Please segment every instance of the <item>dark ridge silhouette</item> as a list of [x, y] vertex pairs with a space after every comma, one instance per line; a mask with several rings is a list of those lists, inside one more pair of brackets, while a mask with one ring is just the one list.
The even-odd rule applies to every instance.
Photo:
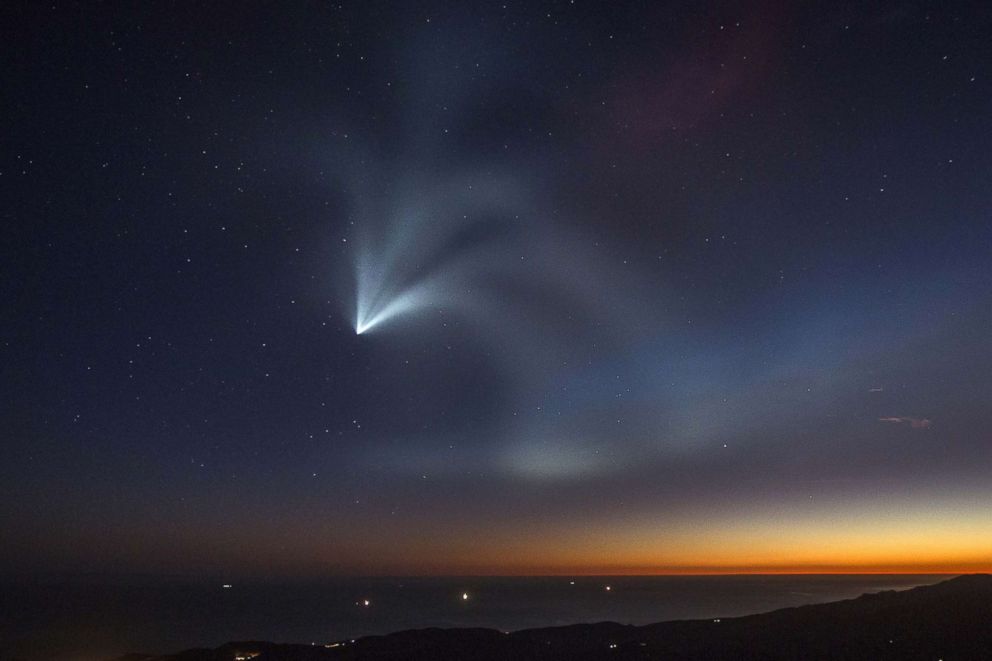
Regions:
[[726, 661], [788, 660], [971, 660], [992, 659], [992, 574], [963, 575], [937, 584], [905, 590], [866, 594], [854, 599], [785, 609], [744, 617], [663, 622], [639, 627], [608, 622], [526, 630], [508, 633], [482, 628], [412, 630], [339, 642], [334, 646], [288, 645], [260, 642], [230, 643], [214, 650], [197, 649], [166, 656], [129, 655], [117, 661], [228, 661], [258, 657], [258, 661], [362, 660], [539, 660], [648, 659]]

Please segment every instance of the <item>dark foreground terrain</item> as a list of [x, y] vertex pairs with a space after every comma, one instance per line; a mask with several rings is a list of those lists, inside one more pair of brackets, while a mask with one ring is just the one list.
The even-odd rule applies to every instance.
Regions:
[[954, 661], [992, 659], [992, 575], [965, 575], [930, 586], [865, 595], [851, 600], [779, 610], [763, 614], [717, 620], [674, 621], [642, 626], [630, 626], [607, 622], [504, 633], [489, 629], [424, 629], [370, 637], [325, 646], [287, 645], [258, 642], [230, 643], [214, 650], [195, 649], [169, 656], [129, 655], [118, 661], [229, 661], [256, 657], [258, 661], [365, 660], [511, 659], [517, 661], [532, 659], [686, 659], [703, 660], [842, 659], [901, 660], [918, 659]]

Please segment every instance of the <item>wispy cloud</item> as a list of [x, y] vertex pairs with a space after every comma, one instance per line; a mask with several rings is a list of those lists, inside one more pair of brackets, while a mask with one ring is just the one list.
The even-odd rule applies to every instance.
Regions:
[[927, 418], [920, 418], [900, 416], [901, 417], [883, 417], [879, 418], [879, 421], [883, 422], [899, 424], [905, 423], [910, 425], [913, 429], [925, 429], [931, 427], [932, 421]]

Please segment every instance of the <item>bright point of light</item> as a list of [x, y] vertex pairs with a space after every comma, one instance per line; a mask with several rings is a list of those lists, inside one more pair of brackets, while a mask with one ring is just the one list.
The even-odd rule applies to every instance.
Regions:
[[233, 585], [229, 584], [223, 584], [222, 587], [224, 589], [231, 589]]
[[358, 305], [355, 327], [356, 334], [361, 335], [386, 321], [410, 312], [424, 306], [427, 300], [424, 294], [415, 289], [408, 291], [398, 295], [387, 302], [370, 309], [364, 302]]
[[463, 593], [462, 596], [462, 600], [468, 600], [469, 598], [469, 597], [468, 593]]
[[363, 601], [363, 605], [366, 607], [370, 606], [370, 600], [366, 599], [364, 600]]
[[611, 591], [611, 586], [608, 585], [604, 587], [606, 591]]

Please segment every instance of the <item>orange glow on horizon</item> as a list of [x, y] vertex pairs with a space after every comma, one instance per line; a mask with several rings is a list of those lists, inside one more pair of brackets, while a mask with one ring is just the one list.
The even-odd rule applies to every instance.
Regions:
[[654, 523], [625, 519], [577, 529], [565, 525], [558, 529], [522, 526], [515, 530], [485, 530], [453, 539], [429, 535], [396, 547], [402, 554], [370, 549], [354, 549], [355, 570], [369, 574], [416, 575], [518, 575], [523, 576], [797, 574], [947, 574], [992, 573], [992, 530], [983, 511], [960, 512], [945, 518], [938, 509], [902, 513], [900, 517], [875, 512], [817, 513], [803, 512], [801, 516], [745, 516], [723, 521]]
[[951, 575], [992, 573], [992, 561], [984, 560], [972, 563], [956, 564], [932, 563], [910, 564], [861, 564], [757, 565], [717, 566], [713, 565], [680, 566], [656, 566], [601, 564], [585, 566], [568, 566], [548, 564], [536, 564], [523, 566], [466, 564], [447, 565], [426, 565], [394, 567], [387, 571], [360, 572], [369, 575], [454, 576], [570, 576], [575, 577], [606, 576], [708, 576], [731, 575], [842, 575], [846, 574], [885, 575]]
[[[551, 522], [523, 519], [509, 522], [480, 517], [451, 517], [444, 520], [411, 516], [390, 522], [389, 528], [356, 521], [339, 522], [314, 534], [309, 545], [286, 546], [281, 542], [294, 527], [259, 531], [250, 556], [208, 530], [184, 550], [185, 556], [227, 575], [232, 569], [252, 575], [315, 576], [561, 576], [787, 574], [948, 574], [992, 573], [992, 530], [987, 513], [992, 496], [983, 492], [939, 499], [883, 499], [844, 506], [730, 505], [717, 511], [669, 512], [631, 511]], [[150, 535], [120, 542], [131, 557], [152, 558], [169, 540]], [[164, 562], [155, 569], [166, 572], [180, 569]]]

